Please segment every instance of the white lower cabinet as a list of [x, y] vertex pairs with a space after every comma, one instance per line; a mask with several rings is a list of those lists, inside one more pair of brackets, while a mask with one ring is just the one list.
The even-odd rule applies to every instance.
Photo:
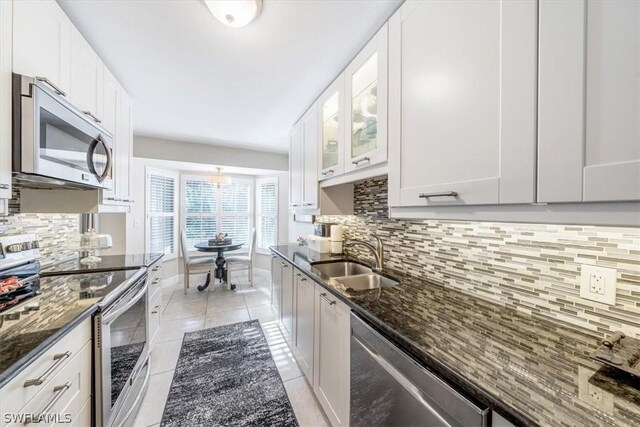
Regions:
[[273, 312], [275, 313], [276, 319], [281, 319], [282, 286], [282, 267], [283, 261], [278, 255], [272, 254], [271, 261], [271, 296], [272, 300], [271, 303]]
[[[0, 426], [16, 426], [25, 424], [26, 419], [21, 419], [20, 415], [31, 414], [37, 416], [46, 410], [48, 414], [59, 414], [58, 424], [90, 425], [91, 413], [92, 371], [92, 319], [88, 318], [56, 343], [27, 367], [0, 390], [0, 414], [15, 414], [15, 419], [10, 419], [5, 416], [0, 420]], [[53, 425], [48, 421], [46, 425]]]
[[285, 339], [290, 346], [292, 346], [292, 340], [294, 329], [294, 303], [293, 299], [294, 295], [293, 288], [293, 267], [286, 260], [282, 265], [282, 293], [281, 314], [280, 321], [282, 328], [281, 328]]
[[158, 334], [160, 327], [160, 320], [163, 306], [162, 295], [163, 266], [162, 258], [149, 266], [149, 271], [148, 276], [149, 286], [148, 290], [149, 300], [148, 308], [149, 312], [149, 347], [152, 351], [157, 342]]
[[297, 270], [294, 274], [295, 325], [294, 329], [295, 331], [293, 342], [293, 352], [301, 369], [305, 375], [310, 384], [313, 385], [314, 340], [314, 284], [311, 280]]
[[350, 379], [350, 327], [349, 308], [321, 286], [316, 284], [314, 299], [315, 310], [314, 335], [314, 372], [313, 389], [324, 411], [331, 423], [335, 427], [339, 426], [343, 427], [349, 425]]

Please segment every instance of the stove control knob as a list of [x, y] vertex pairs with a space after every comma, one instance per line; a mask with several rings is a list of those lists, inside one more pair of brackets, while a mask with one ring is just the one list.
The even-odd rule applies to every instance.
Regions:
[[17, 243], [9, 245], [6, 248], [6, 252], [9, 253], [17, 253], [22, 251], [23, 249], [23, 244], [21, 243]]

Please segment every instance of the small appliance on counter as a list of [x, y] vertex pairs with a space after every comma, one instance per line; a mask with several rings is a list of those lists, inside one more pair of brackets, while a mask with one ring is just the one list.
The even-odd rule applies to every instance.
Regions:
[[308, 244], [309, 248], [317, 252], [322, 253], [331, 253], [331, 227], [336, 224], [328, 223], [323, 223], [316, 222], [314, 225], [314, 234], [308, 236]]
[[99, 234], [93, 229], [89, 229], [88, 231], [80, 235], [80, 251], [89, 253], [88, 255], [80, 260], [81, 264], [89, 265], [98, 263], [102, 261], [102, 259], [96, 255], [96, 251], [112, 248], [113, 244], [111, 235], [107, 234]]

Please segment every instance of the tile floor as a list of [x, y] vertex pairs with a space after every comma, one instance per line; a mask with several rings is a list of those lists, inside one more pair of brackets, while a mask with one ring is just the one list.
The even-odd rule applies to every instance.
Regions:
[[193, 275], [191, 279], [192, 286], [185, 296], [182, 282], [163, 289], [163, 300], [164, 310], [162, 316], [158, 342], [153, 351], [151, 359], [151, 375], [148, 388], [134, 423], [134, 427], [154, 427], [159, 426], [181, 346], [183, 333], [191, 331], [254, 319], [259, 319], [263, 329], [293, 408], [301, 427], [316, 427], [330, 426], [321, 408], [298, 366], [276, 323], [270, 304], [271, 297], [269, 271], [256, 269], [253, 288], [248, 284], [247, 275], [240, 275], [236, 290], [231, 291], [222, 286], [218, 285], [204, 292], [197, 291], [196, 285], [204, 282], [204, 276]]

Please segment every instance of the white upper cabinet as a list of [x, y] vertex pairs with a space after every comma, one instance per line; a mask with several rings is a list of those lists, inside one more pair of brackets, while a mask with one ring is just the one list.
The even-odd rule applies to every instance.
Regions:
[[318, 161], [318, 118], [316, 104], [314, 104], [302, 118], [302, 122], [304, 135], [303, 182], [302, 207], [305, 209], [314, 209], [318, 208], [318, 171], [317, 167]]
[[118, 119], [120, 98], [121, 96], [121, 86], [106, 66], [103, 66], [103, 83], [102, 87], [103, 91], [102, 100], [102, 126], [114, 134], [114, 137], [117, 137], [116, 127]]
[[70, 67], [70, 42], [72, 27], [70, 20], [55, 1], [14, 1], [13, 6], [13, 72], [33, 77], [42, 77], [48, 79], [48, 82], [60, 91], [69, 94], [71, 78]]
[[290, 132], [290, 140], [289, 162], [290, 170], [290, 209], [297, 210], [311, 210], [318, 209], [318, 125], [317, 104], [314, 103]]
[[[0, 1], [0, 199], [11, 199], [11, 172], [12, 168], [11, 161], [12, 131], [12, 114], [11, 110], [12, 88], [12, 2]], [[4, 211], [7, 202], [0, 203], [0, 212]]]
[[319, 134], [318, 136], [320, 153], [319, 154], [319, 180], [338, 176], [343, 173], [344, 161], [344, 132], [345, 120], [344, 97], [344, 74], [341, 74], [327, 89], [318, 100], [318, 112], [319, 116], [318, 127]]
[[102, 61], [77, 29], [73, 26], [71, 34], [71, 77], [70, 98], [71, 102], [93, 120], [97, 122], [102, 122], [103, 107], [102, 102], [103, 93], [104, 67]]
[[345, 87], [345, 103], [347, 114], [347, 121], [344, 168], [345, 172], [363, 168], [387, 161], [387, 148], [388, 56], [388, 26], [386, 23], [344, 71]]
[[537, 3], [533, 0], [517, 1], [452, 1], [406, 2], [389, 20], [389, 206], [413, 206], [524, 203], [534, 202], [535, 184], [535, 156]]
[[540, 4], [540, 39], [538, 135], [538, 202], [583, 202], [640, 200], [640, 1], [582, 1], [562, 2], [542, 0]]
[[303, 181], [303, 172], [304, 132], [302, 122], [298, 122], [293, 128], [290, 134], [289, 166], [290, 172], [289, 176], [290, 180], [290, 201], [289, 205], [291, 209], [299, 209], [302, 205]]

